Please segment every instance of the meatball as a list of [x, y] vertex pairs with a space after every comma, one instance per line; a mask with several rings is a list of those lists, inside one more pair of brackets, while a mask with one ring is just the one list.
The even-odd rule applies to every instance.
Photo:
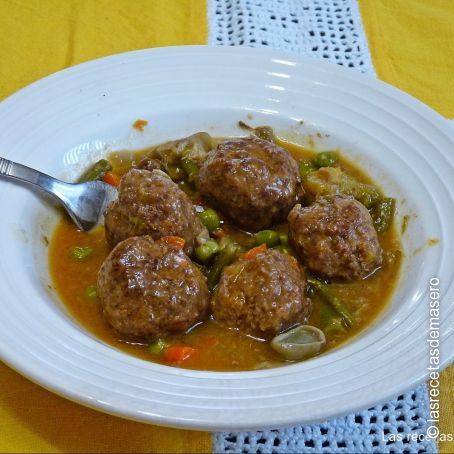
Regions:
[[309, 207], [295, 206], [288, 216], [290, 241], [301, 259], [311, 271], [332, 278], [350, 281], [364, 278], [382, 264], [382, 250], [370, 215], [366, 207], [350, 196], [338, 195], [333, 195], [319, 199]]
[[131, 237], [118, 244], [103, 263], [98, 275], [97, 289], [104, 317], [107, 321], [122, 338], [134, 341], [149, 341], [171, 334], [182, 333], [206, 317], [209, 306], [209, 294], [205, 277], [182, 251], [162, 241], [155, 242], [150, 236]]
[[299, 200], [302, 195], [302, 188], [297, 164], [288, 151], [270, 142], [254, 137], [223, 141], [217, 148], [208, 153], [207, 158], [200, 170], [200, 191], [203, 197], [233, 219], [241, 227], [252, 230], [259, 230], [285, 218], [290, 210]]
[[191, 255], [198, 239], [209, 237], [208, 232], [201, 222], [191, 202], [185, 193], [169, 178], [162, 172], [156, 170], [152, 172], [146, 170], [132, 169], [122, 177], [119, 188], [119, 198], [111, 204], [106, 211], [105, 218], [106, 238], [110, 247], [114, 247], [117, 243], [132, 236], [149, 235], [156, 239], [165, 236], [180, 236], [186, 241], [185, 252]]
[[235, 327], [249, 334], [263, 338], [270, 338], [296, 324], [305, 322], [311, 312], [311, 301], [305, 297], [306, 278], [303, 270], [294, 257], [286, 255], [274, 249], [270, 249], [250, 260], [240, 259], [223, 270], [217, 289], [212, 297], [212, 310], [215, 319], [229, 327]]

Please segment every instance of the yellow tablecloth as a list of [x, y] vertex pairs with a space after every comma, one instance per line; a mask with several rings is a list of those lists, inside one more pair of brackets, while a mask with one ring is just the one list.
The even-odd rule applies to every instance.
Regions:
[[[205, 0], [0, 0], [0, 99], [43, 76], [72, 65], [98, 57], [115, 53], [148, 47], [183, 44], [202, 44], [206, 42], [207, 24]], [[160, 428], [127, 421], [90, 410], [54, 395], [35, 385], [0, 363], [0, 452], [209, 452], [211, 447], [210, 434]], [[414, 95], [448, 117], [454, 117], [454, 0], [359, 0], [361, 11], [374, 64], [380, 78]], [[443, 374], [441, 432], [447, 433], [454, 430], [453, 407], [454, 369]], [[454, 444], [440, 444], [440, 452], [454, 453]]]
[[[36, 80], [71, 65], [110, 54], [148, 47], [184, 44], [206, 44], [206, 6], [204, 0], [0, 0], [0, 99]], [[166, 429], [128, 421], [87, 409], [57, 396], [35, 385], [0, 363], [0, 452], [163, 452], [176, 453], [211, 452], [211, 437], [208, 433]]]

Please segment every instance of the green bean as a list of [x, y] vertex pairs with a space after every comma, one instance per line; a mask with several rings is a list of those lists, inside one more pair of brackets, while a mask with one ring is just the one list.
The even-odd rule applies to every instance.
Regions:
[[387, 231], [390, 227], [393, 221], [395, 210], [395, 199], [391, 198], [384, 198], [372, 207], [371, 211], [370, 211], [376, 231], [379, 233], [383, 233]]
[[71, 256], [74, 260], [79, 261], [83, 261], [85, 260], [93, 253], [93, 249], [90, 247], [83, 247], [75, 246], [71, 251]]
[[279, 234], [279, 233], [273, 230], [262, 230], [255, 234], [255, 239], [256, 245], [265, 244], [269, 247], [272, 247], [278, 245], [280, 241]]
[[210, 232], [212, 232], [216, 230], [220, 227], [220, 219], [216, 211], [210, 208], [206, 208], [203, 212], [198, 213], [199, 218], [201, 219], [202, 223], [209, 231]]
[[345, 332], [345, 326], [343, 325], [342, 318], [332, 307], [324, 303], [321, 303], [320, 310], [320, 320], [321, 326], [325, 334], [328, 335], [332, 333]]
[[264, 140], [274, 143], [275, 143], [276, 139], [274, 132], [272, 128], [268, 126], [261, 126], [254, 128], [248, 125], [242, 121], [239, 121], [239, 126], [245, 129], [252, 131], [252, 133], [261, 139]]
[[109, 161], [105, 159], [101, 159], [85, 171], [80, 177], [78, 181], [80, 183], [90, 181], [99, 180], [103, 178], [105, 174], [113, 169], [112, 165]]
[[215, 260], [213, 265], [209, 271], [207, 275], [207, 281], [209, 289], [213, 290], [217, 284], [222, 271], [224, 267], [230, 265], [238, 256], [241, 252], [241, 249], [239, 245], [235, 243], [230, 243], [218, 254]]
[[287, 246], [289, 243], [289, 239], [288, 235], [284, 233], [280, 233], [279, 236], [279, 240], [281, 245]]
[[208, 262], [212, 257], [218, 253], [220, 249], [218, 243], [211, 239], [199, 246], [195, 248], [195, 255], [198, 260], [203, 263]]
[[300, 176], [304, 179], [306, 179], [307, 175], [312, 172], [316, 170], [316, 168], [311, 161], [307, 161], [303, 160], [299, 162], [299, 170]]
[[258, 137], [264, 140], [274, 143], [275, 141], [275, 137], [274, 132], [272, 128], [268, 126], [263, 126], [259, 127], [254, 128], [254, 134]]
[[353, 326], [355, 323], [354, 317], [338, 297], [331, 293], [331, 289], [329, 289], [328, 285], [321, 282], [313, 277], [309, 276], [308, 278], [308, 282], [311, 287], [320, 294], [320, 295], [337, 313], [343, 317], [345, 324], [349, 327]]
[[363, 204], [367, 208], [371, 207], [378, 203], [381, 199], [381, 195], [379, 190], [375, 186], [363, 183], [359, 183], [352, 188], [350, 195], [353, 195], [354, 198]]
[[334, 166], [337, 162], [338, 160], [338, 156], [336, 152], [330, 151], [324, 151], [318, 153], [313, 157], [312, 162], [313, 165], [318, 168], [325, 167], [330, 167]]
[[160, 339], [158, 339], [158, 340], [152, 343], [148, 346], [148, 350], [152, 353], [156, 355], [161, 353], [168, 345], [164, 340]]
[[95, 285], [90, 285], [92, 286], [88, 286], [85, 290], [85, 297], [90, 300], [95, 300], [97, 297], [97, 289]]
[[199, 168], [195, 162], [190, 159], [184, 157], [181, 161], [181, 165], [184, 171], [186, 172], [187, 176], [187, 181], [192, 184], [196, 184], [198, 180], [199, 170]]

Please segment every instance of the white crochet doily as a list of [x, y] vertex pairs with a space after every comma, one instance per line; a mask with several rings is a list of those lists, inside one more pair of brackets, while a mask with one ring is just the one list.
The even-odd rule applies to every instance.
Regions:
[[264, 46], [290, 51], [310, 57], [327, 59], [341, 65], [354, 68], [366, 73], [374, 73], [373, 67], [356, 1], [348, 0], [209, 0], [209, 45], [242, 45], [255, 47]]
[[[356, 1], [349, 0], [208, 0], [209, 16], [209, 45], [242, 45], [255, 47], [266, 46], [293, 52], [310, 57], [327, 59], [332, 62], [358, 70], [364, 73], [375, 74]], [[356, 453], [389, 453], [410, 454], [437, 453], [434, 441], [422, 439], [426, 432], [429, 413], [427, 387], [423, 385], [392, 401], [358, 413], [319, 424], [255, 432], [226, 432], [214, 434], [214, 453]]]
[[372, 453], [416, 454], [431, 453], [436, 453], [437, 449], [434, 441], [423, 439], [428, 427], [427, 418], [429, 413], [427, 389], [424, 384], [415, 390], [400, 396], [396, 399], [389, 402], [355, 414], [318, 424], [264, 431], [250, 432], [226, 432], [214, 434], [214, 453], [272, 454], [311, 453], [347, 453], [351, 454]]

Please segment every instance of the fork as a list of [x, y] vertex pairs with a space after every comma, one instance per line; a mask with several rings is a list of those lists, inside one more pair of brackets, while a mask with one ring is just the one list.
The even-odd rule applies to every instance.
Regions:
[[81, 183], [70, 183], [64, 182], [33, 169], [0, 157], [0, 178], [4, 178], [22, 181], [47, 192], [65, 208], [71, 218], [79, 229], [86, 231], [90, 230], [99, 223], [105, 209], [117, 196], [117, 190], [112, 186], [100, 181], [93, 181]]

